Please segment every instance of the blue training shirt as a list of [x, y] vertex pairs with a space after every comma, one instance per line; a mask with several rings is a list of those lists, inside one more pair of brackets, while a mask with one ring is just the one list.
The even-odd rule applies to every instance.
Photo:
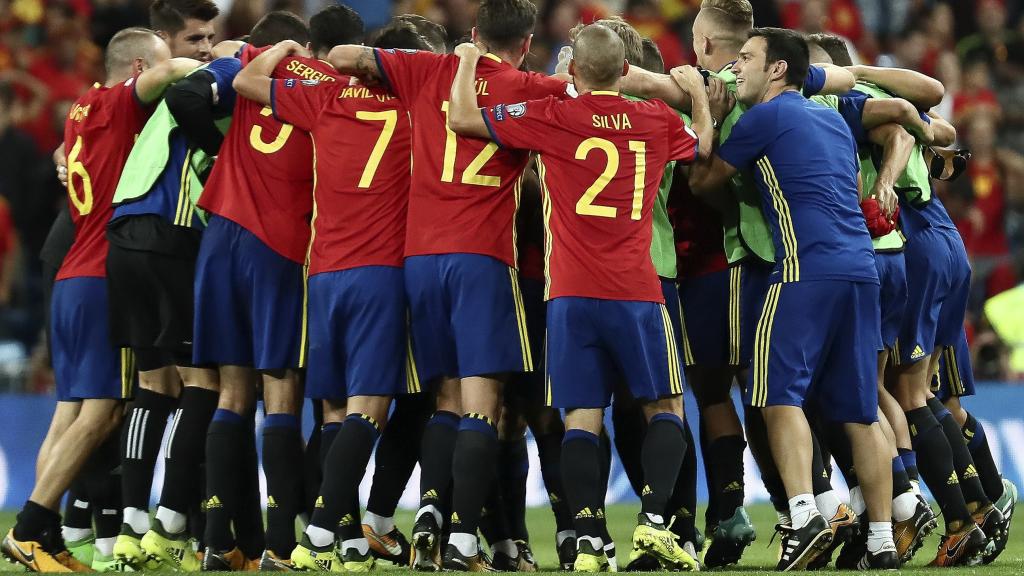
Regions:
[[720, 157], [738, 170], [751, 171], [761, 195], [765, 215], [771, 227], [776, 253], [772, 282], [792, 282], [808, 280], [845, 280], [878, 283], [873, 247], [859, 204], [857, 183], [859, 170], [856, 144], [842, 117], [834, 110], [809, 101], [796, 91], [787, 91], [766, 102], [751, 107], [736, 123], [728, 139], [719, 150]]
[[[157, 215], [174, 224], [178, 211], [178, 204], [181, 199], [182, 176], [189, 153], [186, 136], [177, 129], [168, 142], [169, 152], [167, 165], [149, 193], [135, 201], [123, 203], [115, 208], [112, 220], [129, 215]], [[236, 93], [232, 85], [233, 80], [241, 68], [241, 62], [236, 58], [229, 57], [215, 59], [197, 73], [207, 72], [213, 77], [216, 97], [214, 109], [217, 118], [229, 116], [234, 108]], [[188, 226], [200, 228], [204, 225], [197, 215], [193, 215]]]

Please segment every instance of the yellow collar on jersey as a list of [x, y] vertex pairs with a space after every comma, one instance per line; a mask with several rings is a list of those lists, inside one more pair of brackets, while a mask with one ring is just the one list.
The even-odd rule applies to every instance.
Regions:
[[598, 95], [619, 96], [620, 94], [618, 91], [599, 90], [589, 92], [589, 94], [594, 95]]
[[486, 53], [482, 56], [488, 58], [500, 63], [503, 62], [501, 58], [496, 55], [492, 53]]

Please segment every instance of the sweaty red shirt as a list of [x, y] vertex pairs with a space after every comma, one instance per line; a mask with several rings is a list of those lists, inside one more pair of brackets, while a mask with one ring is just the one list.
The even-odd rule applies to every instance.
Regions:
[[[499, 148], [495, 143], [480, 139], [459, 137], [447, 129], [447, 103], [459, 61], [457, 56], [404, 50], [376, 49], [376, 58], [387, 84], [409, 109], [413, 122], [413, 168], [409, 202], [405, 256], [456, 253], [471, 253], [491, 256], [511, 266], [516, 266], [514, 225], [522, 173], [529, 158], [529, 151]], [[477, 65], [477, 98], [481, 106], [555, 96], [566, 96], [567, 83], [547, 76], [519, 71], [489, 53]]]
[[310, 274], [374, 265], [385, 266], [402, 266], [410, 179], [411, 129], [408, 113], [400, 101], [384, 89], [340, 82], [311, 84], [292, 80], [275, 80], [272, 87], [272, 104], [275, 116], [310, 134], [313, 144], [315, 167], [313, 238], [310, 254]]
[[547, 227], [547, 299], [569, 296], [614, 300], [664, 302], [661, 285], [650, 256], [653, 227], [653, 207], [668, 160], [693, 161], [697, 151], [697, 139], [676, 112], [660, 101], [629, 101], [614, 92], [590, 92], [572, 100], [560, 101], [554, 98], [497, 106], [483, 112], [493, 139], [504, 147], [538, 150], [541, 182], [544, 190], [544, 214]]
[[106, 277], [106, 258], [108, 250], [106, 228], [113, 211], [112, 200], [125, 163], [137, 136], [141, 132], [153, 109], [139, 101], [135, 94], [134, 77], [109, 88], [96, 84], [75, 102], [69, 112], [65, 123], [64, 142], [68, 168], [68, 189], [70, 213], [75, 226], [75, 240], [56, 276], [56, 280], [78, 277]]
[[[234, 222], [253, 234], [277, 253], [295, 262], [304, 263], [309, 244], [312, 207], [313, 170], [312, 145], [308, 134], [274, 117], [271, 108], [238, 95], [230, 128], [225, 138], [213, 170], [198, 204], [204, 209]], [[336, 81], [337, 71], [325, 62], [308, 58], [295, 57], [283, 59], [272, 74], [276, 78], [325, 83]], [[264, 50], [247, 45], [242, 49], [241, 60], [244, 66]]]

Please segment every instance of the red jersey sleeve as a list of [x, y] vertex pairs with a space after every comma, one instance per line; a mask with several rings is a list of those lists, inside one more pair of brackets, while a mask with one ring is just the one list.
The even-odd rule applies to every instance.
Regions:
[[699, 141], [697, 135], [686, 125], [684, 121], [674, 110], [662, 103], [665, 115], [668, 120], [667, 138], [668, 160], [680, 160], [685, 163], [692, 162], [697, 156]]
[[139, 122], [143, 124], [147, 121], [149, 116], [155, 108], [159, 100], [153, 102], [148, 104], [142, 102], [138, 97], [135, 90], [135, 83], [139, 75], [138, 74], [122, 83], [123, 89], [120, 89], [116, 92], [117, 98], [116, 110], [124, 111], [130, 114], [129, 119], [134, 122]]
[[569, 91], [569, 83], [554, 77], [534, 72], [527, 72], [527, 78], [526, 78], [530, 99], [542, 99], [551, 96], [561, 99], [572, 97]]
[[550, 96], [548, 98], [512, 104], [500, 104], [491, 108], [483, 108], [481, 112], [493, 141], [502, 147], [543, 151], [543, 145], [547, 140], [542, 135], [550, 133], [553, 122], [552, 108], [557, 102], [556, 97]]
[[306, 131], [311, 131], [319, 118], [324, 106], [338, 96], [338, 87], [336, 82], [322, 83], [315, 81], [288, 79], [273, 81], [271, 87], [271, 105], [275, 118], [282, 122], [287, 123]]
[[374, 52], [377, 64], [382, 74], [386, 86], [390, 88], [390, 92], [408, 104], [430, 77], [436, 74], [439, 66], [444, 60], [443, 56], [426, 51], [375, 48]]

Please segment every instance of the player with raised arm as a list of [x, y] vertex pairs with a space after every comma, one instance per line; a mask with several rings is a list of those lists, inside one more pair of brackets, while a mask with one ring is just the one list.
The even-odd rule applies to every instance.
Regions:
[[[383, 50], [360, 46], [340, 46], [333, 49], [328, 60], [340, 71], [385, 84], [409, 110], [413, 123], [413, 169], [406, 234], [405, 271], [415, 363], [422, 383], [435, 389], [437, 408], [424, 430], [421, 457], [421, 499], [412, 536], [414, 568], [439, 570], [444, 504], [449, 483], [453, 485], [450, 538], [453, 568], [477, 561], [477, 532], [481, 510], [493, 479], [502, 388], [508, 374], [532, 370], [533, 362], [527, 335], [516, 265], [514, 225], [520, 179], [529, 157], [527, 152], [502, 150], [492, 142], [460, 137], [447, 128], [448, 98], [458, 58], [421, 51]], [[537, 8], [527, 0], [483, 0], [473, 34], [491, 49], [480, 66], [478, 87], [484, 104], [568, 95], [566, 81], [518, 70], [529, 50]]]
[[[799, 93], [809, 65], [807, 44], [796, 32], [755, 27], [734, 66], [739, 101], [750, 107], [733, 127], [730, 136], [710, 161], [691, 168], [690, 184], [697, 194], [712, 193], [740, 170], [753, 170], [771, 228], [776, 263], [758, 327], [747, 399], [751, 408], [764, 410], [772, 453], [789, 497], [790, 526], [783, 526], [784, 540], [778, 570], [803, 569], [827, 547], [833, 535], [828, 523], [817, 510], [811, 491], [811, 435], [802, 407], [813, 379], [815, 386], [814, 399], [823, 417], [843, 423], [851, 441], [859, 479], [865, 493], [869, 518], [868, 548], [861, 567], [897, 567], [898, 561], [891, 531], [891, 479], [884, 438], [877, 424], [876, 353], [880, 349], [879, 290], [870, 238], [857, 205], [859, 179], [855, 142], [838, 113], [808, 101]], [[820, 370], [825, 365], [844, 366], [843, 372]]]
[[[581, 97], [561, 102], [556, 98], [486, 107], [481, 115], [472, 83], [480, 51], [466, 44], [458, 48], [461, 61], [452, 89], [451, 129], [466, 136], [487, 137], [502, 147], [539, 151], [547, 227], [548, 369], [548, 403], [568, 410], [562, 460], [567, 493], [575, 516], [578, 550], [575, 571], [596, 571], [608, 568], [600, 533], [604, 521], [598, 437], [615, 378], [625, 378], [649, 420], [643, 460], [645, 476], [641, 513], [633, 536], [634, 554], [651, 553], [668, 569], [694, 569], [697, 562], [682, 549], [665, 525], [663, 517], [685, 449], [681, 408], [682, 377], [681, 362], [659, 282], [650, 257], [653, 206], [665, 164], [672, 159], [691, 161], [697, 154], [697, 139], [676, 113], [660, 102], [632, 102], [621, 97], [617, 90], [626, 67], [621, 39], [603, 25], [590, 25], [578, 35], [570, 69]], [[693, 68], [685, 92], [696, 101], [697, 129], [711, 135], [702, 77]]]
[[[245, 98], [237, 98], [231, 125], [198, 205], [212, 214], [200, 245], [196, 271], [193, 360], [198, 365], [217, 365], [222, 389], [207, 435], [207, 518], [203, 569], [239, 569], [245, 561], [231, 528], [233, 518], [243, 513], [238, 472], [243, 467], [257, 380], [262, 379], [265, 411], [262, 464], [267, 480], [267, 543], [260, 563], [279, 570], [295, 546], [294, 520], [303, 507], [303, 443], [299, 419], [302, 404], [298, 370], [303, 363], [306, 333], [304, 264], [310, 239], [309, 223], [313, 210], [313, 152], [309, 136], [274, 117], [270, 107]], [[313, 58], [287, 58], [273, 72], [273, 77], [303, 81], [335, 82], [336, 72], [324, 62]], [[351, 41], [362, 37], [362, 22], [354, 12], [343, 7], [347, 16], [331, 41]], [[289, 32], [280, 36], [304, 44], [310, 36], [304, 21], [291, 14]], [[262, 50], [246, 44], [239, 53], [243, 66], [255, 58]], [[328, 46], [323, 43], [317, 55], [322, 57]]]
[[[260, 55], [240, 73], [234, 82], [241, 95], [272, 107], [276, 116], [311, 135], [316, 151], [314, 202], [317, 207], [309, 266], [310, 325], [307, 396], [325, 401], [325, 422], [344, 420], [326, 455], [321, 493], [301, 543], [290, 553], [293, 566], [300, 569], [335, 571], [367, 571], [373, 567], [373, 557], [359, 524], [358, 487], [381, 429], [386, 423], [393, 395], [419, 392], [408, 345], [404, 280], [402, 267], [410, 173], [411, 125], [400, 101], [380, 87], [270, 79], [270, 74], [283, 58], [301, 47], [287, 41]], [[383, 45], [388, 49], [425, 49], [429, 47], [408, 23], [408, 42]], [[347, 532], [341, 534], [340, 557], [335, 551], [335, 532], [339, 525]]]
[[2, 544], [2, 554], [34, 571], [78, 571], [86, 568], [70, 557], [60, 536], [58, 506], [61, 497], [92, 452], [119, 423], [122, 399], [131, 394], [132, 374], [130, 351], [114, 349], [110, 344], [105, 271], [107, 244], [104, 231], [112, 210], [111, 202], [121, 170], [136, 137], [168, 85], [199, 65], [192, 59], [172, 59], [164, 42], [151, 30], [131, 27], [116, 34], [109, 44], [105, 64], [108, 76], [104, 85], [96, 85], [72, 106], [65, 124], [65, 147], [68, 151], [68, 197], [77, 238], [57, 275], [52, 304], [52, 344], [55, 373], [58, 384], [58, 403], [48, 435], [40, 452], [40, 472], [31, 495]]

